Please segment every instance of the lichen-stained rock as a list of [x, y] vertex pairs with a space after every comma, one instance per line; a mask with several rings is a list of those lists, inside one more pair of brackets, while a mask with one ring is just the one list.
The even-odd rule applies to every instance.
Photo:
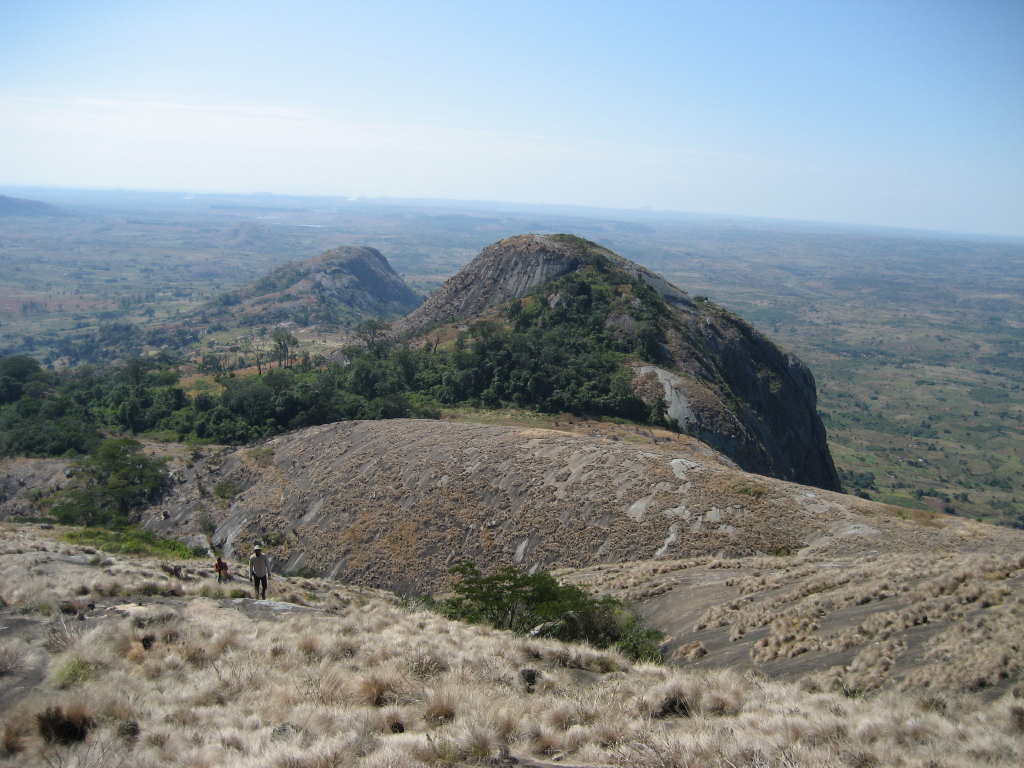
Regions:
[[[675, 435], [656, 445], [552, 430], [419, 420], [339, 422], [288, 433], [251, 448], [228, 449], [195, 466], [170, 497], [146, 513], [147, 528], [201, 542], [201, 523], [217, 528], [210, 539], [230, 556], [244, 555], [257, 539], [264, 543], [280, 570], [310, 569], [342, 580], [411, 593], [431, 592], [446, 585], [450, 567], [467, 559], [487, 568], [515, 564], [528, 568], [576, 567], [629, 560], [714, 554], [733, 556], [796, 551], [811, 545], [819, 549], [882, 545], [903, 522], [880, 504], [745, 473], [728, 460], [690, 437]], [[219, 482], [239, 490], [229, 505], [209, 493]], [[936, 546], [926, 535], [919, 546]]]

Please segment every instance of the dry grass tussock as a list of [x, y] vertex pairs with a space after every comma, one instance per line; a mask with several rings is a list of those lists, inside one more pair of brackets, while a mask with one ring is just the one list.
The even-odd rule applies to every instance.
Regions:
[[560, 572], [567, 580], [620, 597], [646, 601], [644, 611], [654, 622], [688, 619], [674, 630], [673, 659], [712, 667], [728, 645], [749, 645], [749, 665], [774, 670], [780, 664], [792, 675], [820, 666], [803, 681], [811, 689], [857, 694], [896, 686], [905, 690], [980, 691], [1024, 685], [1024, 555], [1021, 551], [949, 553], [876, 553], [862, 557], [830, 558], [798, 556], [637, 562]]
[[[43, 638], [35, 651], [45, 659], [46, 682], [22, 698], [0, 699], [0, 760], [19, 766], [206, 766], [295, 768], [480, 765], [514, 755], [575, 765], [672, 766], [1011, 766], [1024, 760], [1024, 701], [1011, 695], [987, 702], [968, 694], [923, 697], [897, 692], [853, 699], [725, 670], [692, 671], [630, 662], [617, 653], [547, 640], [520, 638], [484, 627], [466, 625], [401, 605], [386, 596], [344, 593], [337, 586], [330, 608], [268, 607], [260, 603], [173, 596], [139, 598], [136, 606], [83, 620], [49, 617], [55, 639]], [[311, 604], [330, 584], [296, 579], [289, 587]]]

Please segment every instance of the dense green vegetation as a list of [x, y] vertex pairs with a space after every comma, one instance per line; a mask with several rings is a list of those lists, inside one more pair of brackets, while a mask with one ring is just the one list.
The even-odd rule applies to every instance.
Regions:
[[119, 527], [128, 524], [132, 510], [141, 509], [158, 500], [170, 485], [164, 461], [152, 458], [143, 453], [141, 443], [130, 438], [105, 439], [90, 454], [79, 459], [75, 464], [75, 481], [61, 493], [51, 512], [60, 523], [74, 525]]
[[180, 542], [160, 537], [153, 533], [134, 526], [128, 526], [118, 530], [93, 527], [70, 530], [62, 537], [67, 541], [75, 544], [89, 546], [111, 553], [121, 553], [185, 559], [197, 557], [209, 557], [205, 547], [190, 547]]
[[530, 574], [515, 568], [506, 568], [485, 577], [473, 563], [462, 563], [451, 570], [459, 578], [453, 586], [454, 596], [432, 604], [448, 617], [486, 624], [520, 633], [553, 638], [565, 641], [584, 641], [599, 647], [614, 647], [636, 660], [660, 660], [659, 644], [665, 637], [661, 631], [645, 627], [642, 621], [630, 612], [625, 604], [609, 596], [596, 599], [577, 586], [560, 584], [551, 574], [543, 571]]
[[[592, 268], [542, 287], [537, 293], [508, 305], [503, 323], [479, 321], [445, 348], [389, 343], [378, 322], [369, 321], [358, 327], [365, 344], [346, 350], [350, 363], [316, 367], [309, 361], [292, 365], [287, 349], [278, 358], [278, 366], [261, 376], [219, 376], [222, 392], [187, 394], [173, 368], [155, 361], [136, 358], [117, 368], [84, 367], [60, 374], [47, 372], [28, 356], [2, 358], [3, 404], [0, 408], [0, 452], [6, 455], [60, 455], [92, 452], [100, 445], [100, 430], [113, 430], [125, 434], [170, 433], [175, 439], [240, 444], [292, 429], [341, 420], [440, 416], [440, 405], [514, 405], [546, 412], [618, 417], [641, 423], [665, 423], [663, 402], [647, 405], [631, 388], [627, 359], [658, 360], [661, 354], [659, 322], [669, 314], [666, 304], [650, 287], [598, 259]], [[607, 321], [628, 311], [636, 323], [636, 333], [624, 334]]]

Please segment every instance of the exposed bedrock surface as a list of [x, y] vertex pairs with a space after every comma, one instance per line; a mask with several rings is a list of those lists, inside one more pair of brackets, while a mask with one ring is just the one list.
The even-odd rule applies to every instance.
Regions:
[[[254, 448], [226, 449], [190, 467], [167, 500], [146, 512], [145, 525], [162, 533], [203, 542], [202, 523], [216, 531], [209, 538], [230, 554], [245, 554], [257, 539], [267, 545], [279, 571], [309, 566], [319, 573], [356, 583], [413, 592], [430, 592], [446, 584], [448, 568], [465, 559], [487, 566], [518, 564], [528, 568], [574, 567], [656, 557], [675, 558], [706, 554], [732, 556], [807, 551], [846, 553], [869, 549], [924, 550], [957, 547], [966, 538], [990, 537], [1000, 529], [951, 518], [926, 526], [899, 518], [892, 508], [852, 497], [749, 474], [691, 437], [669, 435], [657, 444], [550, 430], [419, 420], [339, 422], [280, 435]], [[210, 492], [220, 484], [234, 495], [229, 504]]]

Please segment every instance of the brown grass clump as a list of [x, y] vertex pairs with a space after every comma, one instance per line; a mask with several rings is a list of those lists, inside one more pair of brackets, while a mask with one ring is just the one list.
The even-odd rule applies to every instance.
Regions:
[[370, 706], [379, 707], [399, 702], [402, 698], [408, 683], [407, 679], [396, 670], [388, 669], [382, 669], [371, 672], [356, 679], [353, 685], [353, 698], [356, 702]]
[[423, 706], [423, 717], [428, 724], [435, 727], [447, 724], [455, 720], [459, 707], [459, 702], [453, 691], [439, 691], [429, 692]]
[[0, 677], [15, 673], [21, 669], [27, 654], [27, 647], [23, 640], [16, 638], [0, 641]]
[[[59, 613], [31, 614], [39, 632], [25, 644], [24, 670], [35, 664], [47, 681], [0, 712], [0, 759], [27, 768], [55, 765], [164, 767], [293, 768], [481, 765], [515, 756], [572, 765], [667, 766], [965, 766], [1016, 766], [1024, 760], [1024, 697], [1010, 693], [990, 699], [952, 687], [858, 690], [860, 677], [886, 673], [887, 659], [901, 659], [897, 637], [851, 645], [856, 659], [834, 674], [835, 685], [804, 686], [700, 667], [710, 655], [681, 668], [631, 663], [615, 653], [555, 641], [527, 639], [405, 608], [384, 593], [347, 592], [334, 583], [304, 601], [319, 606], [335, 590], [331, 611], [285, 603], [261, 603], [169, 595], [116, 597], [78, 620]], [[961, 636], [936, 637], [935, 652], [960, 652], [996, 645], [1013, 628], [1020, 606], [1012, 594], [988, 610], [988, 622]], [[784, 613], [796, 603], [859, 584], [808, 572], [826, 592], [809, 592], [781, 579], [777, 589], [800, 596], [777, 607], [786, 620], [801, 618], [800, 612]], [[946, 570], [921, 577], [930, 601], [960, 601], [974, 577], [943, 582]], [[880, 638], [910, 606], [893, 605], [892, 615], [857, 631]], [[119, 559], [117, 579], [146, 579], [151, 564]], [[62, 669], [90, 671], [68, 688], [59, 688]], [[1014, 655], [993, 661], [992, 674], [1008, 669]], [[50, 622], [61, 640], [46, 647]], [[986, 573], [1000, 573], [998, 561], [985, 561]], [[728, 612], [730, 620], [747, 609], [742, 602]], [[953, 610], [944, 602], [929, 605], [929, 611]], [[54, 595], [65, 577], [52, 572]], [[956, 661], [935, 656], [936, 670]], [[765, 568], [759, 577], [771, 583], [777, 576]], [[81, 580], [66, 581], [72, 591]]]

